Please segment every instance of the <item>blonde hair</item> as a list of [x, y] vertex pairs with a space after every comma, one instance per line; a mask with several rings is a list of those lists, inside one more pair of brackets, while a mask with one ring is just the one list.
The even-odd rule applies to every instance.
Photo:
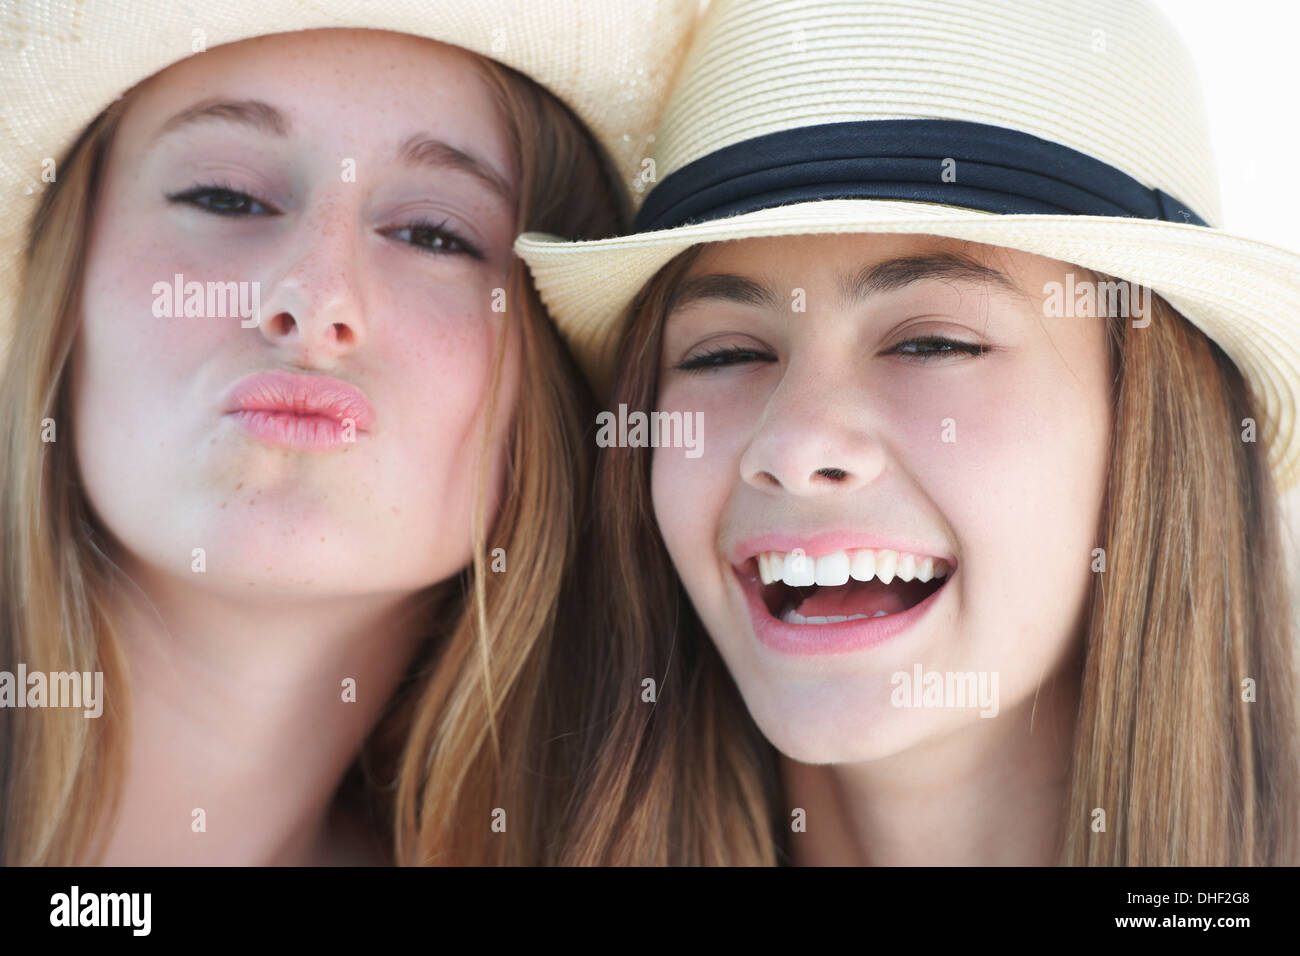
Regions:
[[[1108, 325], [1114, 374], [1114, 437], [1098, 542], [1110, 557], [1107, 573], [1094, 575], [1079, 673], [1081, 692], [1059, 857], [1060, 864], [1191, 865], [1295, 864], [1300, 861], [1300, 774], [1294, 637], [1280, 533], [1279, 501], [1267, 463], [1268, 446], [1240, 441], [1243, 418], [1258, 418], [1259, 406], [1239, 371], [1221, 349], [1157, 295], [1149, 328], [1129, 333], [1123, 318], [1111, 317]], [[581, 862], [764, 865], [789, 861], [776, 751], [763, 737], [683, 590], [656, 527], [650, 492], [650, 452], [610, 447], [598, 460], [594, 506], [599, 527], [588, 563], [594, 594], [618, 595], [596, 609], [580, 659], [589, 661], [584, 696], [604, 720], [573, 744], [585, 754], [580, 785], [589, 796], [569, 814], [570, 858]], [[670, 262], [649, 282], [628, 311], [613, 405], [654, 409], [662, 330], [676, 289], [699, 251], [698, 245]], [[651, 710], [631, 691], [647, 675], [658, 681], [658, 701]], [[1092, 832], [1094, 807], [1108, 814], [1105, 832]], [[1258, 686], [1253, 701], [1242, 692], [1248, 677]]]
[[[509, 317], [523, 347], [518, 407], [492, 410], [483, 430], [489, 436], [495, 414], [510, 414], [508, 488], [494, 522], [485, 515], [487, 448], [479, 462], [473, 567], [428, 591], [429, 638], [345, 781], [344, 790], [362, 784], [382, 824], [392, 827], [397, 861], [530, 859], [547, 829], [541, 821], [512, 832], [510, 843], [453, 839], [486, 818], [490, 792], [528, 794], [534, 783], [522, 749], [548, 735], [545, 707], [534, 713], [562, 597], [559, 582], [575, 552], [580, 497], [588, 479], [590, 451], [579, 435], [591, 417], [589, 394], [531, 287], [525, 268], [515, 259], [508, 289]], [[106, 598], [117, 571], [97, 543], [95, 520], [78, 486], [75, 456], [68, 440], [41, 443], [40, 422], [50, 417], [66, 435], [71, 416], [66, 368], [79, 325], [81, 282], [100, 175], [129, 92], [90, 123], [59, 165], [59, 181], [46, 192], [31, 226], [15, 329], [0, 382], [0, 481], [0, 670], [21, 661], [47, 671], [103, 671], [105, 710], [100, 720], [86, 720], [77, 709], [15, 710], [0, 723], [0, 863], [72, 865], [97, 860], [120, 797], [130, 713], [120, 646]], [[590, 135], [567, 108], [522, 74], [476, 56], [479, 73], [494, 93], [512, 138], [519, 178], [518, 229], [539, 229], [575, 238], [598, 238], [617, 233], [628, 205], [610, 165]], [[510, 556], [507, 573], [488, 573], [485, 557], [488, 537]], [[501, 337], [494, 367], [493, 396], [500, 378], [506, 337]]]
[[[566, 762], [555, 742], [568, 730], [565, 711], [552, 706], [565, 685], [564, 670], [576, 597], [569, 571], [576, 556], [582, 508], [589, 494], [591, 447], [584, 434], [594, 420], [594, 408], [581, 375], [545, 314], [522, 260], [515, 259], [508, 298], [522, 306], [525, 352], [545, 357], [524, 367], [510, 451], [507, 496], [490, 543], [509, 560], [505, 574], [486, 573], [487, 545], [475, 548], [474, 609], [451, 633], [420, 698], [402, 763], [397, 795], [399, 860], [415, 863], [539, 864], [553, 862], [551, 837], [565, 794], [554, 785]], [[484, 68], [514, 134], [523, 210], [518, 231], [538, 230], [566, 236], [595, 238], [617, 230], [610, 197], [618, 198], [620, 219], [628, 213], [626, 198], [583, 129], [557, 100], [505, 67], [484, 60]], [[493, 811], [506, 810], [508, 838], [492, 831]]]

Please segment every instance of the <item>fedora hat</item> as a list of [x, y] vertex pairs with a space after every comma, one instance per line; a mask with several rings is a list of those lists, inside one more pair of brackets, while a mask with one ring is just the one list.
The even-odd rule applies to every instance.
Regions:
[[32, 217], [47, 184], [42, 171], [61, 156], [92, 119], [131, 87], [173, 63], [215, 46], [263, 35], [324, 28], [367, 28], [413, 34], [470, 50], [524, 73], [569, 106], [591, 131], [631, 192], [674, 73], [685, 55], [699, 0], [382, 0], [232, 0], [220, 4], [194, 5], [158, 0], [87, 4], [76, 0], [7, 4], [0, 26], [0, 186], [0, 357], [4, 356], [22, 278], [22, 253]]
[[609, 394], [622, 315], [644, 284], [675, 255], [695, 244], [764, 236], [845, 233], [928, 234], [1021, 250], [1095, 270], [1153, 290], [1212, 338], [1241, 369], [1261, 405], [1274, 473], [1283, 489], [1300, 480], [1300, 442], [1295, 419], [1300, 380], [1300, 254], [1225, 231], [1203, 101], [1192, 61], [1174, 29], [1151, 4], [1134, 0], [890, 0], [713, 0], [697, 31], [655, 137], [650, 187], [631, 235], [600, 241], [572, 242], [528, 233], [515, 244], [547, 305], [599, 395]]

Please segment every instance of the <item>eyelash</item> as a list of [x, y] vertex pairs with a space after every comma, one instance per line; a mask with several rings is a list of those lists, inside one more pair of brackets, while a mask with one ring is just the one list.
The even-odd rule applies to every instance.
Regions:
[[676, 364], [673, 368], [683, 371], [706, 371], [739, 363], [739, 357], [744, 356], [770, 363], [776, 360], [774, 356], [751, 349], [735, 347], [712, 349], [693, 355]]
[[[214, 215], [234, 218], [253, 215], [278, 215], [280, 211], [270, 204], [225, 183], [213, 182], [206, 184], [197, 184], [187, 189], [165, 196], [169, 202], [188, 204]], [[452, 230], [447, 228], [447, 221], [436, 223], [423, 218], [383, 232], [385, 236], [394, 237], [394, 233], [407, 233], [414, 235], [424, 232], [434, 233], [435, 241], [446, 243], [455, 248], [431, 246], [399, 239], [430, 255], [467, 255], [480, 261], [485, 258], [481, 250]], [[217, 208], [207, 203], [218, 197], [228, 201], [232, 199], [244, 205], [253, 204], [262, 208], [263, 212], [239, 211]]]
[[434, 255], [452, 255], [463, 254], [482, 261], [485, 257], [481, 251], [455, 232], [446, 228], [447, 219], [438, 224], [422, 219], [382, 233], [391, 237], [394, 233], [407, 232], [414, 234], [420, 231], [434, 232], [438, 241], [450, 242], [460, 249], [436, 248], [415, 243], [409, 243], [420, 249]]
[[[990, 351], [988, 346], [937, 336], [923, 336], [903, 341], [885, 354], [895, 354], [924, 362], [941, 355], [964, 354], [980, 357]], [[709, 350], [690, 356], [673, 366], [675, 370], [691, 372], [707, 371], [741, 363], [742, 358], [755, 359], [767, 362], [777, 361], [775, 356], [752, 349], [736, 347]], [[906, 346], [919, 347], [931, 347], [933, 352], [902, 352]]]
[[[927, 361], [932, 357], [941, 355], [964, 354], [980, 357], [991, 351], [990, 347], [976, 343], [972, 343], [940, 336], [920, 336], [900, 343], [886, 354], [907, 355], [912, 358]], [[935, 347], [934, 351], [921, 353], [915, 352], [905, 353], [901, 350], [906, 346], [919, 346]]]

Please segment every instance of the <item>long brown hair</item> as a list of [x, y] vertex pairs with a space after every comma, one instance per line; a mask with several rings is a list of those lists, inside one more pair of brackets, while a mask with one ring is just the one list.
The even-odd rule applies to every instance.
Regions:
[[[1294, 647], [1278, 503], [1263, 442], [1242, 441], [1243, 419], [1259, 419], [1259, 402], [1224, 351], [1154, 294], [1150, 326], [1134, 332], [1116, 315], [1108, 323], [1114, 381], [1113, 444], [1098, 541], [1110, 558], [1107, 572], [1094, 575], [1081, 658], [1081, 690], [1059, 862], [1064, 864], [1193, 865], [1295, 864], [1300, 861], [1300, 763]], [[681, 587], [656, 527], [650, 492], [651, 449], [608, 448], [598, 459], [594, 508], [599, 527], [586, 562], [597, 607], [582, 660], [594, 723], [580, 740], [583, 791], [570, 812], [571, 859], [580, 862], [763, 865], [790, 861], [775, 749], [763, 738]], [[676, 288], [698, 253], [698, 245], [672, 260], [647, 284], [627, 312], [612, 407], [655, 408], [662, 329]], [[637, 696], [644, 677], [657, 680], [657, 704]], [[1093, 832], [1096, 807], [1106, 811], [1106, 830]]]
[[[508, 297], [518, 311], [525, 356], [510, 448], [507, 496], [487, 544], [480, 510], [475, 553], [473, 609], [448, 636], [417, 705], [397, 787], [398, 860], [413, 863], [541, 864], [552, 861], [550, 840], [563, 791], [555, 786], [564, 761], [551, 744], [565, 733], [564, 713], [551, 707], [572, 641], [566, 640], [576, 598], [570, 571], [577, 554], [580, 517], [589, 493], [592, 447], [585, 434], [594, 419], [594, 407], [581, 375], [547, 316], [521, 259], [514, 259]], [[613, 234], [625, 220], [629, 204], [607, 161], [581, 125], [558, 100], [510, 69], [482, 60], [482, 68], [512, 131], [522, 199], [518, 228], [592, 239]], [[503, 574], [489, 570], [491, 552], [507, 561]], [[555, 773], [539, 772], [542, 765], [554, 765]]]
[[[508, 321], [520, 344], [522, 359], [517, 408], [490, 410], [482, 434], [490, 435], [495, 415], [510, 415], [509, 466], [502, 506], [493, 520], [485, 513], [487, 448], [479, 459], [474, 565], [427, 594], [428, 638], [344, 784], [362, 786], [381, 823], [391, 828], [398, 862], [536, 860], [551, 824], [537, 813], [515, 816], [507, 837], [490, 844], [488, 810], [510, 793], [513, 806], [527, 805], [535, 785], [526, 748], [553, 735], [545, 706], [537, 706], [562, 597], [560, 584], [576, 550], [578, 514], [589, 480], [591, 446], [580, 435], [592, 418], [591, 398], [532, 288], [522, 262], [514, 260], [507, 290]], [[133, 95], [129, 92], [92, 121], [58, 164], [59, 178], [45, 193], [30, 229], [16, 327], [0, 380], [0, 670], [24, 661], [32, 670], [104, 672], [105, 715], [92, 722], [72, 708], [11, 711], [0, 722], [0, 861], [9, 864], [71, 864], [95, 861], [120, 797], [130, 713], [121, 650], [106, 598], [119, 573], [101, 550], [93, 516], [76, 480], [67, 366], [80, 321], [80, 290], [97, 191], [117, 123]], [[518, 225], [578, 239], [616, 234], [626, 215], [626, 195], [603, 152], [569, 109], [522, 74], [477, 56], [474, 64], [495, 95], [511, 137], [519, 176]], [[491, 392], [496, 395], [507, 340], [501, 336]], [[493, 571], [488, 548], [504, 548], [507, 570]], [[60, 440], [41, 442], [41, 422], [55, 420]], [[483, 840], [471, 834], [482, 819]]]

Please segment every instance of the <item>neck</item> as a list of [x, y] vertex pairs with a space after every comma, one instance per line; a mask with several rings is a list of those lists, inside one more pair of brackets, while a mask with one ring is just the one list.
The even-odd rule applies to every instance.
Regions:
[[807, 832], [789, 835], [793, 862], [799, 865], [898, 866], [925, 865], [1054, 865], [1058, 861], [1078, 694], [1077, 678], [1064, 676], [1042, 684], [1038, 694], [993, 719], [977, 719], [953, 732], [885, 758], [864, 763], [813, 766], [780, 756], [781, 777], [788, 806], [807, 810]]
[[[103, 859], [104, 864], [301, 865], [333, 859], [343, 841], [337, 809], [330, 814], [338, 786], [413, 658], [426, 629], [427, 592], [312, 599], [273, 598], [244, 602], [144, 568], [128, 567], [134, 585], [114, 589], [115, 619], [127, 667], [131, 717], [127, 768], [119, 808]], [[374, 847], [391, 846], [389, 834], [375, 834]], [[355, 694], [345, 695], [346, 678], [354, 679]]]

